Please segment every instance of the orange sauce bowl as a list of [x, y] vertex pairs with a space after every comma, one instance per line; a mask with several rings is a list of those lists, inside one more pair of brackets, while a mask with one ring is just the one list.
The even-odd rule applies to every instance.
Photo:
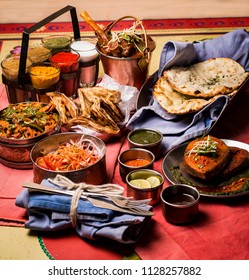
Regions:
[[127, 174], [132, 171], [135, 170], [143, 168], [149, 169], [153, 169], [154, 165], [155, 157], [153, 153], [147, 150], [139, 148], [132, 148], [134, 149], [129, 149], [122, 152], [118, 157], [120, 176], [125, 183]]

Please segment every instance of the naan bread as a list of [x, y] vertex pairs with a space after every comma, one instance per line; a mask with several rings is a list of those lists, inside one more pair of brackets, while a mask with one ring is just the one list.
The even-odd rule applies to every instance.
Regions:
[[187, 67], [175, 66], [169, 69], [164, 71], [163, 74], [166, 79], [171, 87], [177, 91], [185, 95], [196, 97], [206, 98], [210, 98], [222, 94], [227, 94], [239, 88], [249, 75], [240, 64], [233, 60], [229, 58], [213, 58], [203, 62], [197, 63]]
[[217, 95], [216, 97], [211, 98], [207, 100], [202, 98], [192, 98], [182, 94], [176, 91], [173, 88], [172, 89], [164, 76], [163, 76], [158, 79], [158, 80], [154, 86], [153, 91], [153, 95], [163, 109], [167, 112], [171, 114], [181, 115], [194, 112], [197, 112], [220, 96], [221, 95]]

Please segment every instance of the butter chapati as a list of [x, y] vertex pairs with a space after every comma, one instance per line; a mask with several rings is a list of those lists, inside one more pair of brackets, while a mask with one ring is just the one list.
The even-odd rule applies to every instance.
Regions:
[[187, 67], [175, 66], [163, 72], [163, 75], [166, 79], [171, 87], [178, 92], [189, 96], [205, 98], [210, 98], [222, 94], [227, 94], [239, 88], [246, 79], [249, 73], [245, 71], [241, 65], [235, 61], [229, 58], [213, 58], [211, 59], [197, 63]]

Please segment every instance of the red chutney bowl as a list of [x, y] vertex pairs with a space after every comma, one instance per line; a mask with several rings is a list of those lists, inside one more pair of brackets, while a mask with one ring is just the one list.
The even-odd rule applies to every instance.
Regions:
[[49, 59], [51, 64], [56, 64], [60, 69], [62, 74], [63, 73], [68, 73], [75, 72], [77, 71], [79, 67], [79, 63], [80, 57], [79, 53], [75, 52], [67, 51], [69, 50], [63, 50], [65, 51], [60, 51], [52, 54], [52, 55]]

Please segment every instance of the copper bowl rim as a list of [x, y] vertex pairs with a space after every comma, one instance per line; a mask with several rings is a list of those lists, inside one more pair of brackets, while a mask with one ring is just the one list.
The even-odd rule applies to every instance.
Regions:
[[[191, 207], [199, 203], [200, 198], [200, 194], [198, 190], [192, 186], [185, 184], [177, 184], [173, 185], [170, 185], [161, 191], [160, 196], [162, 203], [163, 203], [170, 206], [178, 209], [182, 209]], [[164, 197], [163, 199], [163, 194], [166, 190], [168, 188], [174, 188], [178, 186], [183, 187], [184, 187], [189, 189], [193, 191], [197, 194], [197, 198], [194, 197], [194, 201], [187, 204], [176, 204], [168, 202]]]
[[[161, 143], [163, 139], [163, 134], [158, 130], [152, 128], [148, 128], [144, 127], [146, 128], [138, 128], [131, 131], [129, 133], [127, 137], [128, 141], [129, 142], [133, 145], [137, 146], [138, 147], [152, 147], [157, 145]], [[135, 142], [130, 139], [131, 135], [139, 131], [151, 131], [157, 133], [159, 136], [160, 134], [160, 139], [158, 141], [151, 143], [147, 144], [143, 144]]]
[[143, 165], [143, 169], [146, 169], [146, 166], [148, 166], [154, 163], [155, 162], [155, 158], [154, 154], [150, 151], [142, 148], [132, 148], [125, 150], [118, 155], [118, 160], [119, 164], [123, 166], [124, 167], [131, 169], [141, 169], [141, 166], [138, 166], [138, 167], [126, 165], [121, 159], [122, 156], [126, 153], [130, 151], [141, 151], [145, 153], [146, 153], [152, 157], [150, 158], [152, 158], [150, 162], [144, 166]]
[[[126, 177], [126, 182], [129, 188], [130, 188], [137, 191], [144, 192], [152, 191], [152, 192], [157, 190], [163, 187], [164, 182], [164, 178], [162, 174], [159, 172], [155, 170], [149, 169], [145, 169], [141, 168], [138, 170], [134, 170], [128, 173]], [[130, 184], [128, 179], [131, 174], [133, 173], [140, 172], [144, 172], [142, 171], [152, 173], [156, 176], [160, 176], [160, 177], [162, 180], [160, 184], [160, 185], [157, 186], [152, 188], [141, 188], [134, 186]], [[151, 176], [153, 176], [152, 174]]]
[[[97, 164], [105, 158], [106, 154], [106, 146], [104, 142], [100, 139], [97, 137], [93, 136], [89, 134], [80, 133], [74, 132], [67, 132], [63, 133], [60, 133], [52, 135], [49, 136], [41, 140], [35, 144], [31, 150], [30, 157], [32, 162], [35, 167], [46, 172], [51, 172], [51, 174], [55, 173], [56, 174], [67, 174], [71, 173], [84, 171], [88, 169]], [[44, 168], [40, 166], [36, 163], [33, 155], [34, 151], [37, 147], [40, 144], [44, 141], [49, 141], [49, 139], [66, 135], [71, 135], [85, 135], [88, 137], [96, 139], [103, 145], [103, 154], [98, 160], [98, 161], [91, 165], [80, 169], [67, 171], [59, 171], [49, 170]]]

